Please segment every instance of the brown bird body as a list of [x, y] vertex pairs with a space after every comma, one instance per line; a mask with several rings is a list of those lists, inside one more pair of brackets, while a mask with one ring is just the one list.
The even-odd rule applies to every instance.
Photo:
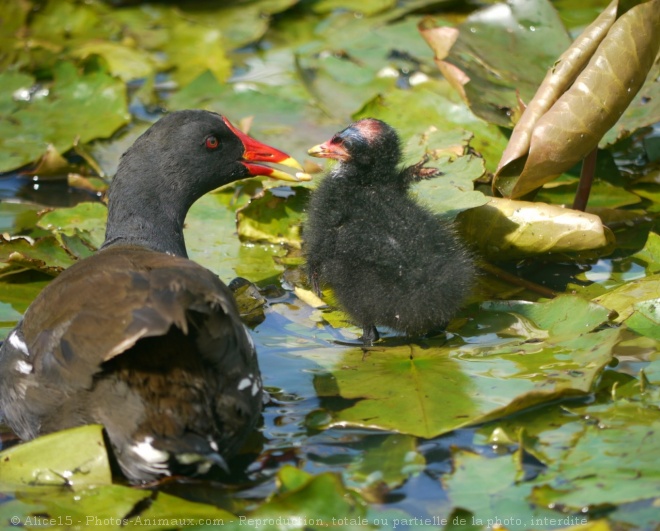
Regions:
[[109, 223], [103, 249], [67, 269], [42, 291], [0, 348], [0, 406], [9, 425], [24, 440], [46, 433], [89, 423], [104, 424], [118, 463], [129, 480], [141, 482], [176, 473], [193, 474], [207, 471], [215, 463], [225, 467], [225, 459], [234, 454], [257, 423], [262, 409], [262, 387], [256, 352], [229, 289], [211, 272], [187, 258], [182, 231], [186, 211], [197, 198], [217, 186], [251, 175], [287, 175], [252, 162], [265, 159], [295, 165], [286, 155], [239, 133], [221, 116], [203, 111], [183, 111], [164, 118], [143, 135], [124, 156], [110, 190]]

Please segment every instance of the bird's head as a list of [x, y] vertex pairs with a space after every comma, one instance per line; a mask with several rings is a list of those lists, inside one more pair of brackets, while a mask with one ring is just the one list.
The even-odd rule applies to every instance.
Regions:
[[277, 163], [294, 168], [302, 172], [302, 168], [297, 161], [285, 153], [254, 139], [234, 127], [227, 118], [211, 112], [199, 110], [186, 110], [168, 114], [157, 122], [144, 133], [123, 156], [115, 180], [123, 182], [137, 192], [141, 187], [153, 190], [162, 190], [166, 193], [190, 195], [192, 201], [211, 190], [243, 178], [260, 175], [287, 181], [310, 180], [306, 174], [299, 173], [295, 176], [275, 168], [263, 165], [257, 162]]
[[329, 140], [310, 149], [308, 153], [314, 157], [335, 159], [345, 166], [353, 167], [363, 171], [368, 169], [370, 174], [375, 174], [382, 170], [391, 172], [401, 160], [400, 140], [396, 130], [383, 121], [372, 118], [365, 118], [353, 123], [343, 130], [337, 133]]

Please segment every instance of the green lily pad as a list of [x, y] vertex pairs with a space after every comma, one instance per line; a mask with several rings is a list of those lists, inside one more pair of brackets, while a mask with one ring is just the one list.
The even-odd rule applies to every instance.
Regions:
[[638, 333], [652, 338], [660, 340], [660, 298], [656, 298], [640, 302], [633, 306], [634, 310], [632, 314], [626, 320], [626, 324], [628, 328], [633, 330]]
[[[455, 450], [452, 455], [453, 467], [453, 474], [444, 477], [442, 481], [450, 501], [454, 507], [458, 507], [471, 511], [472, 517], [465, 523], [490, 529], [499, 526], [511, 531], [544, 528], [543, 518], [555, 519], [553, 527], [569, 524], [587, 523], [587, 517], [569, 518], [559, 512], [555, 512], [541, 505], [534, 506], [527, 500], [532, 491], [530, 483], [515, 481], [518, 474], [521, 450], [517, 450], [514, 454], [501, 457], [490, 458], [465, 450]], [[564, 521], [559, 521], [564, 516]]]
[[109, 72], [125, 81], [129, 81], [135, 79], [144, 78], [154, 73], [154, 60], [144, 51], [130, 47], [126, 45], [113, 42], [101, 41], [89, 41], [73, 50], [73, 55], [80, 58], [85, 59], [91, 56], [99, 56], [103, 58], [107, 65]]
[[394, 433], [383, 438], [378, 438], [376, 447], [367, 449], [360, 460], [349, 465], [346, 470], [349, 481], [362, 489], [378, 489], [384, 486], [390, 490], [400, 485], [412, 475], [416, 475], [425, 469], [425, 459], [417, 450], [417, 444], [413, 437]]
[[646, 264], [648, 273], [655, 273], [660, 271], [660, 235], [653, 232], [650, 232], [643, 248], [632, 256], [631, 258], [640, 260]]
[[219, 275], [222, 280], [227, 283], [237, 276], [244, 277], [253, 282], [272, 282], [283, 272], [283, 267], [279, 266], [273, 261], [274, 257], [283, 255], [285, 251], [284, 247], [262, 244], [242, 245], [237, 236], [235, 207], [229, 206], [234, 196], [235, 188], [229, 187], [221, 193], [207, 194], [195, 203], [187, 215], [184, 233], [190, 258]]
[[62, 208], [53, 210], [42, 215], [37, 225], [58, 235], [73, 236], [84, 234], [86, 238], [85, 240], [91, 248], [99, 248], [105, 239], [105, 228], [107, 217], [107, 210], [106, 206], [100, 203], [85, 202], [70, 208]]
[[9, 267], [13, 269], [31, 269], [55, 276], [75, 262], [75, 258], [65, 250], [54, 236], [48, 236], [37, 239], [33, 244], [26, 238], [17, 237], [7, 240], [0, 236], [0, 261], [7, 265], [1, 270], [6, 273]]
[[[466, 426], [504, 416], [556, 398], [587, 393], [609, 359], [620, 334], [617, 329], [593, 330], [607, 319], [607, 310], [577, 297], [565, 295], [546, 303], [489, 303], [482, 306], [477, 316], [459, 331], [472, 339], [468, 345], [454, 337], [444, 345], [436, 341], [423, 349], [414, 344], [372, 350], [365, 359], [362, 350], [349, 350], [336, 363], [328, 363], [330, 373], [316, 382], [319, 395], [337, 395], [359, 401], [335, 415], [334, 424], [387, 429], [429, 438]], [[492, 334], [497, 337], [481, 341], [478, 336]]]
[[[52, 144], [62, 154], [72, 147], [77, 138], [83, 143], [95, 138], [108, 137], [129, 120], [124, 85], [101, 71], [81, 75], [71, 63], [62, 63], [57, 66], [53, 85], [49, 93], [26, 104], [15, 104], [13, 109], [7, 108], [0, 123], [0, 172], [17, 168], [37, 159], [44, 153], [47, 142]], [[0, 78], [0, 90], [4, 95], [0, 99], [6, 101], [13, 91], [8, 93], [17, 79], [13, 73], [1, 73]], [[11, 81], [9, 87], [4, 83], [7, 75]], [[23, 87], [29, 89], [33, 82]], [[11, 120], [7, 119], [10, 113]]]
[[2, 482], [18, 485], [41, 485], [68, 486], [76, 489], [82, 486], [107, 484], [111, 483], [110, 467], [103, 437], [101, 425], [89, 425], [43, 436], [0, 452], [0, 461], [2, 465]]
[[[635, 204], [640, 202], [641, 198], [637, 195], [603, 181], [597, 180], [592, 186], [589, 197], [589, 208], [616, 208]], [[548, 188], [542, 188], [539, 193], [535, 196], [535, 200], [549, 203], [557, 205], [565, 205], [569, 207], [573, 204], [578, 185], [576, 183]]]
[[0, 505], [0, 522], [8, 528], [19, 525], [28, 529], [88, 529], [97, 527], [107, 530], [120, 531], [125, 529], [155, 531], [210, 525], [215, 527], [229, 525], [239, 519], [230, 513], [211, 505], [193, 502], [162, 493], [130, 488], [125, 486], [108, 484], [97, 486], [82, 487], [72, 492], [68, 489], [26, 487], [15, 494], [13, 499]]
[[303, 211], [309, 199], [309, 189], [297, 186], [292, 188], [292, 193], [287, 197], [276, 196], [272, 190], [264, 191], [260, 196], [253, 198], [251, 202], [237, 213], [238, 233], [242, 240], [280, 244], [286, 244], [295, 248], [301, 248], [301, 238], [300, 231], [303, 218]]
[[286, 465], [277, 474], [279, 489], [268, 501], [234, 524], [231, 529], [238, 529], [246, 525], [261, 531], [281, 529], [278, 519], [288, 528], [297, 529], [322, 530], [332, 526], [345, 529], [368, 529], [373, 528], [366, 519], [366, 509], [358, 495], [344, 487], [339, 477], [331, 473], [325, 473], [314, 476]]
[[595, 298], [594, 301], [618, 313], [617, 321], [622, 322], [629, 318], [633, 313], [637, 304], [644, 301], [653, 301], [660, 298], [660, 274], [656, 273], [647, 277], [625, 283], [615, 289], [609, 291], [602, 295]]
[[421, 202], [429, 207], [434, 213], [441, 214], [446, 218], [453, 218], [464, 210], [477, 207], [486, 204], [489, 199], [480, 192], [473, 190], [473, 181], [483, 175], [484, 171], [483, 160], [479, 158], [468, 155], [456, 159], [444, 158], [435, 163], [428, 163], [426, 167], [437, 167], [444, 175], [431, 179], [426, 179], [414, 185], [412, 189], [413, 194], [417, 196]]
[[510, 126], [513, 111], [518, 108], [518, 96], [528, 102], [545, 75], [547, 70], [571, 42], [551, 4], [544, 0], [532, 0], [526, 2], [511, 4], [497, 4], [472, 13], [458, 28], [424, 28], [420, 31], [435, 53], [437, 64], [444, 76], [448, 78], [467, 101], [476, 115], [490, 122], [505, 126]]
[[546, 505], [550, 503], [561, 504], [578, 510], [586, 505], [615, 504], [657, 498], [657, 487], [660, 483], [660, 473], [655, 465], [660, 457], [660, 447], [657, 430], [652, 427], [660, 422], [660, 411], [654, 407], [645, 407], [642, 403], [620, 400], [613, 403], [581, 407], [570, 409], [586, 418], [582, 432], [576, 435], [560, 460], [546, 473], [538, 478], [536, 482], [544, 484], [535, 489], [533, 498], [536, 503]]

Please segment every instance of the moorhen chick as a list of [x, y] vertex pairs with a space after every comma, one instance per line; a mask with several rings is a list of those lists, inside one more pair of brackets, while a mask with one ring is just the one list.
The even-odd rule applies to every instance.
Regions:
[[41, 292], [0, 348], [0, 407], [9, 426], [24, 440], [54, 431], [92, 423], [103, 424], [121, 469], [131, 482], [146, 482], [168, 475], [204, 473], [215, 463], [225, 467], [225, 460], [237, 451], [258, 420], [262, 407], [262, 385], [254, 345], [241, 320], [230, 290], [211, 272], [188, 259], [183, 234], [184, 219], [190, 206], [204, 194], [220, 186], [252, 175], [265, 175], [286, 180], [298, 180], [284, 172], [254, 163], [268, 161], [300, 168], [297, 162], [282, 152], [257, 141], [234, 128], [226, 118], [208, 111], [193, 110], [170, 113], [149, 128], [124, 154], [109, 191], [109, 210], [105, 243], [99, 251], [64, 271]]
[[324, 143], [310, 149], [309, 154], [318, 157], [334, 159], [338, 162], [313, 193], [308, 209], [308, 217], [303, 229], [303, 249], [306, 259], [308, 276], [315, 292], [320, 296], [320, 286], [327, 284], [332, 288], [339, 305], [363, 331], [362, 340], [366, 346], [379, 339], [377, 325], [386, 326], [412, 337], [443, 329], [465, 300], [474, 283], [476, 270], [473, 256], [449, 223], [443, 221], [415, 201], [409, 193], [410, 184], [435, 175], [438, 171], [423, 167], [424, 162], [402, 169], [398, 169], [402, 156], [399, 136], [393, 128], [380, 120], [368, 118], [355, 122]]

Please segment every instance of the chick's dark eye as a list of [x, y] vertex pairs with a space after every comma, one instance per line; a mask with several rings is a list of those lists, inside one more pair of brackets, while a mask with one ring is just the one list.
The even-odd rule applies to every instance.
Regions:
[[206, 148], [211, 149], [216, 149], [219, 147], [220, 143], [217, 137], [213, 136], [210, 136], [206, 138], [205, 143]]

